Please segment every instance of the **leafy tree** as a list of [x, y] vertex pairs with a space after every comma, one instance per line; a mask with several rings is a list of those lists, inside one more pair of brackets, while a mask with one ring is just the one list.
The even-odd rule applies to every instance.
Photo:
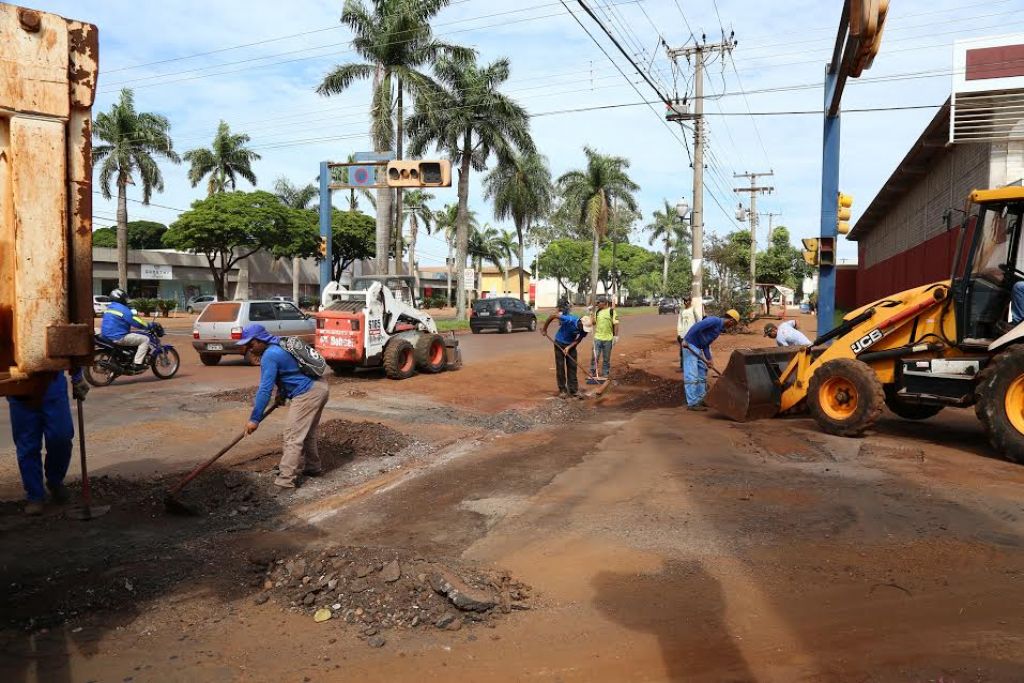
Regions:
[[591, 264], [591, 301], [595, 301], [598, 280], [600, 245], [606, 234], [613, 203], [617, 202], [632, 211], [637, 211], [637, 206], [633, 193], [639, 190], [639, 186], [630, 179], [626, 172], [629, 162], [625, 158], [600, 154], [590, 147], [584, 147], [587, 163], [584, 169], [570, 171], [562, 175], [557, 182], [569, 211], [575, 213], [579, 224], [589, 228], [593, 242]]
[[503, 259], [503, 247], [500, 233], [488, 224], [482, 229], [474, 229], [470, 236], [468, 247], [468, 255], [472, 259], [475, 272], [480, 273], [484, 260], [492, 263], [501, 273], [505, 277], [506, 271]]
[[657, 254], [639, 246], [626, 243], [607, 243], [602, 246], [599, 259], [599, 279], [604, 286], [605, 292], [610, 292], [615, 279], [613, 270], [621, 274], [621, 282], [629, 289], [634, 291], [637, 280], [645, 277], [652, 272], [657, 272], [659, 259]]
[[375, 254], [376, 221], [373, 217], [359, 212], [332, 210], [332, 279], [339, 280], [346, 269], [355, 261], [373, 258]]
[[562, 290], [568, 291], [568, 284], [576, 284], [586, 279], [588, 271], [588, 261], [590, 257], [590, 246], [588, 242], [568, 239], [560, 239], [552, 242], [538, 255], [536, 263], [536, 270], [539, 276], [555, 278], [558, 289], [557, 294], [560, 298]]
[[[499, 90], [509, 76], [509, 59], [503, 58], [482, 67], [470, 58], [441, 57], [435, 64], [435, 74], [440, 85], [420, 93], [416, 101], [416, 111], [408, 121], [411, 143], [409, 152], [418, 157], [431, 143], [447, 152], [458, 167], [458, 209], [456, 225], [456, 263], [464, 263], [468, 251], [469, 237], [469, 182], [471, 170], [483, 171], [492, 152], [501, 160], [511, 158], [515, 147], [522, 152], [533, 152], [534, 145], [529, 133], [529, 119], [527, 111]], [[466, 320], [466, 301], [463, 270], [458, 271], [457, 302], [457, 318]]]
[[[282, 203], [290, 208], [301, 211], [311, 211], [315, 219], [317, 212], [312, 210], [315, 201], [318, 197], [319, 191], [312, 183], [301, 187], [294, 185], [285, 177], [280, 177], [275, 181], [274, 193]], [[292, 299], [298, 303], [300, 288], [300, 259], [304, 254], [304, 245], [297, 245], [296, 252], [291, 254], [292, 262]], [[313, 229], [314, 233], [318, 233], [318, 226], [314, 224]]]
[[668, 288], [669, 268], [670, 258], [674, 249], [678, 246], [689, 242], [689, 235], [686, 226], [678, 217], [674, 207], [665, 199], [663, 209], [653, 211], [652, 220], [646, 227], [650, 232], [649, 244], [653, 245], [656, 241], [661, 241], [663, 246], [662, 292], [667, 293]]
[[525, 235], [531, 231], [533, 223], [546, 217], [550, 210], [553, 199], [553, 190], [550, 171], [545, 158], [537, 153], [515, 153], [507, 159], [499, 162], [498, 166], [487, 175], [484, 181], [485, 197], [493, 201], [495, 218], [499, 220], [512, 219], [516, 230], [518, 263], [520, 268], [519, 279], [519, 298], [525, 302], [525, 288], [523, 271], [525, 256]]
[[[162, 237], [168, 228], [164, 224], [152, 221], [138, 220], [140, 221], [131, 221], [127, 223], [129, 249], [158, 249], [163, 247]], [[98, 228], [93, 233], [93, 246], [97, 247], [112, 248], [117, 248], [117, 232], [115, 228]]]
[[168, 247], [204, 255], [214, 279], [218, 296], [225, 299], [227, 275], [236, 264], [262, 248], [280, 256], [300, 250], [304, 243], [308, 248], [310, 239], [315, 240], [309, 216], [283, 205], [275, 195], [262, 191], [248, 192], [234, 191], [213, 194], [205, 199], [193, 202], [191, 209], [181, 214], [164, 235], [164, 242]]
[[781, 284], [795, 289], [810, 271], [802, 257], [802, 252], [790, 243], [790, 237], [788, 229], [783, 226], [778, 226], [773, 232], [770, 244], [766, 250], [759, 252], [756, 265], [758, 282]]
[[434, 219], [434, 213], [428, 204], [435, 199], [433, 194], [420, 190], [414, 190], [409, 192], [405, 198], [405, 208], [402, 217], [409, 222], [409, 235], [408, 268], [414, 279], [417, 293], [420, 286], [419, 272], [416, 262], [416, 247], [418, 238], [419, 226], [421, 222], [429, 235]]
[[[422, 71], [422, 67], [432, 64], [443, 54], [462, 59], [472, 57], [473, 51], [436, 40], [429, 24], [438, 12], [449, 4], [451, 0], [374, 0], [368, 8], [361, 0], [345, 0], [340, 21], [353, 32], [352, 48], [365, 62], [338, 65], [325, 76], [317, 90], [320, 95], [327, 96], [341, 94], [355, 81], [373, 79], [370, 110], [370, 130], [376, 152], [390, 151], [397, 138], [397, 157], [402, 158], [404, 111], [404, 94], [417, 96], [426, 88], [435, 85], [430, 77]], [[392, 189], [378, 189], [377, 206], [376, 250], [379, 274], [387, 271], [393, 221], [392, 208]], [[396, 137], [395, 126], [396, 111], [398, 129]]]
[[232, 134], [227, 122], [221, 121], [210, 148], [198, 148], [187, 151], [182, 158], [191, 164], [188, 179], [195, 188], [204, 177], [209, 176], [207, 187], [208, 195], [236, 189], [236, 181], [239, 176], [255, 186], [257, 179], [252, 170], [252, 162], [261, 159], [260, 155], [247, 148], [250, 138], [247, 134]]
[[181, 163], [169, 135], [170, 123], [166, 117], [157, 114], [135, 111], [133, 90], [122, 89], [119, 99], [109, 111], [97, 114], [92, 133], [103, 144], [94, 144], [92, 152], [93, 162], [99, 165], [99, 185], [103, 197], [109, 200], [111, 196], [111, 180], [117, 187], [117, 230], [116, 239], [119, 287], [127, 290], [127, 252], [129, 247], [126, 188], [130, 184], [136, 185], [136, 176], [142, 187], [142, 203], [147, 206], [154, 190], [161, 193], [164, 189], [164, 182], [156, 157], [162, 157], [174, 163]]

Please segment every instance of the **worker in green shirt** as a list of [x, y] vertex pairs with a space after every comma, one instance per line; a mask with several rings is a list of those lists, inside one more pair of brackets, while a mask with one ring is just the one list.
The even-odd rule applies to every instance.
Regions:
[[[595, 318], [594, 347], [590, 373], [592, 378], [588, 383], [597, 383], [608, 380], [610, 374], [610, 367], [612, 348], [618, 340], [619, 328], [619, 321], [614, 307], [610, 301], [606, 299], [598, 300]], [[598, 363], [601, 363], [601, 371], [599, 375], [597, 369]]]

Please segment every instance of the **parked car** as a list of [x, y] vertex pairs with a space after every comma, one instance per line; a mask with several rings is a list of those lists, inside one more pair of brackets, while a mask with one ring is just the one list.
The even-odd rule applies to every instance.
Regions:
[[185, 311], [190, 314], [202, 312], [210, 303], [216, 302], [220, 299], [215, 295], [201, 295], [190, 298], [186, 304]]
[[667, 314], [679, 314], [679, 305], [676, 300], [668, 298], [664, 298], [659, 302], [658, 309], [658, 315]]
[[[310, 344], [314, 344], [316, 321], [312, 317], [304, 314], [292, 303], [267, 300], [209, 302], [193, 326], [193, 347], [198, 352], [202, 363], [210, 366], [217, 365], [224, 355], [241, 355], [245, 352], [236, 344], [241, 337], [243, 328], [251, 323], [260, 323], [272, 334], [278, 336], [295, 336]], [[246, 356], [246, 361], [251, 365], [258, 365], [258, 358]]]
[[491, 298], [474, 301], [470, 311], [470, 330], [475, 334], [488, 329], [504, 333], [510, 333], [516, 328], [532, 331], [536, 330], [537, 320], [535, 312], [519, 299], [506, 297]]
[[284, 302], [295, 303], [294, 299], [287, 296], [277, 295], [272, 297], [268, 300], [275, 301]]
[[105, 295], [93, 295], [93, 308], [95, 317], [102, 317], [108, 305], [111, 301], [110, 297]]

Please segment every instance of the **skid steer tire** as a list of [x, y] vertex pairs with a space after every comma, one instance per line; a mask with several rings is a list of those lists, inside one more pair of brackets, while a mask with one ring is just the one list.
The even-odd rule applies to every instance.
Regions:
[[1002, 352], [995, 356], [979, 374], [976, 392], [976, 414], [983, 426], [993, 447], [999, 455], [1013, 462], [1024, 464], [1024, 347], [1018, 346]]
[[942, 410], [943, 406], [914, 403], [906, 400], [899, 396], [894, 387], [886, 385], [885, 390], [885, 404], [891, 412], [901, 418], [909, 420], [923, 420], [934, 416]]
[[865, 363], [852, 359], [836, 359], [823, 364], [810, 379], [807, 397], [808, 410], [825, 433], [849, 437], [861, 436], [865, 431], [872, 427], [881, 414], [884, 403], [883, 387], [874, 371]]
[[383, 355], [383, 363], [387, 377], [396, 380], [409, 378], [414, 374], [416, 365], [413, 346], [407, 339], [397, 337], [391, 339], [384, 348]]
[[417, 369], [423, 373], [435, 374], [443, 371], [446, 366], [444, 339], [438, 334], [421, 334], [417, 340], [414, 349], [414, 356]]

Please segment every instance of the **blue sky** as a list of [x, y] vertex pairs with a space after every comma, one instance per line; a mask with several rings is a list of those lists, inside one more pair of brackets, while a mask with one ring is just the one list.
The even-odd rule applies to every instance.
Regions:
[[[320, 160], [342, 160], [351, 152], [369, 149], [367, 114], [369, 84], [359, 84], [340, 97], [320, 98], [313, 90], [332, 65], [359, 59], [348, 47], [349, 33], [337, 23], [342, 3], [336, 0], [242, 1], [37, 1], [38, 8], [99, 25], [102, 63], [96, 111], [108, 108], [122, 86], [134, 88], [139, 110], [161, 112], [171, 120], [176, 151], [208, 145], [221, 118], [236, 131], [247, 132], [262, 158], [255, 166], [260, 188], [268, 189], [279, 175], [300, 183], [314, 180]], [[707, 159], [706, 230], [723, 234], [738, 227], [732, 214], [739, 196], [733, 173], [773, 170], [776, 193], [759, 199], [759, 211], [780, 212], [794, 239], [818, 233], [821, 115], [752, 116], [748, 113], [820, 110], [823, 68], [830, 54], [842, 2], [815, 0], [753, 3], [745, 0], [591, 0], [587, 3], [665, 92], [692, 93], [689, 67], [674, 71], [660, 42], [679, 47], [694, 34], [715, 42], [732, 30], [739, 43], [729, 60], [708, 66], [705, 95], [722, 95], [707, 102], [710, 152]], [[930, 106], [902, 111], [849, 113], [843, 117], [841, 188], [855, 196], [855, 220], [950, 92], [953, 39], [1022, 31], [1024, 0], [992, 0], [982, 5], [961, 0], [893, 0], [880, 55], [861, 81], [851, 81], [843, 98], [846, 110], [900, 106]], [[477, 48], [483, 61], [509, 56], [513, 73], [505, 89], [533, 114], [632, 102], [656, 97], [575, 2], [566, 1], [628, 76], [629, 83], [557, 0], [455, 0], [436, 19], [435, 32], [446, 40]], [[662, 105], [536, 116], [532, 134], [556, 175], [582, 164], [584, 145], [630, 158], [645, 222], [664, 199], [691, 197], [691, 171], [683, 141], [692, 134], [662, 120]], [[187, 183], [185, 165], [162, 164], [167, 191], [154, 196], [152, 205], [129, 204], [129, 218], [170, 222], [204, 191]], [[421, 265], [442, 265], [446, 250], [442, 241], [428, 237], [420, 246]], [[470, 202], [482, 221], [492, 218], [475, 173]], [[96, 199], [96, 225], [113, 224], [114, 203]], [[437, 190], [437, 205], [456, 201], [455, 188]], [[855, 244], [840, 244], [840, 258], [856, 258]], [[764, 244], [768, 225], [763, 219], [759, 239]]]

